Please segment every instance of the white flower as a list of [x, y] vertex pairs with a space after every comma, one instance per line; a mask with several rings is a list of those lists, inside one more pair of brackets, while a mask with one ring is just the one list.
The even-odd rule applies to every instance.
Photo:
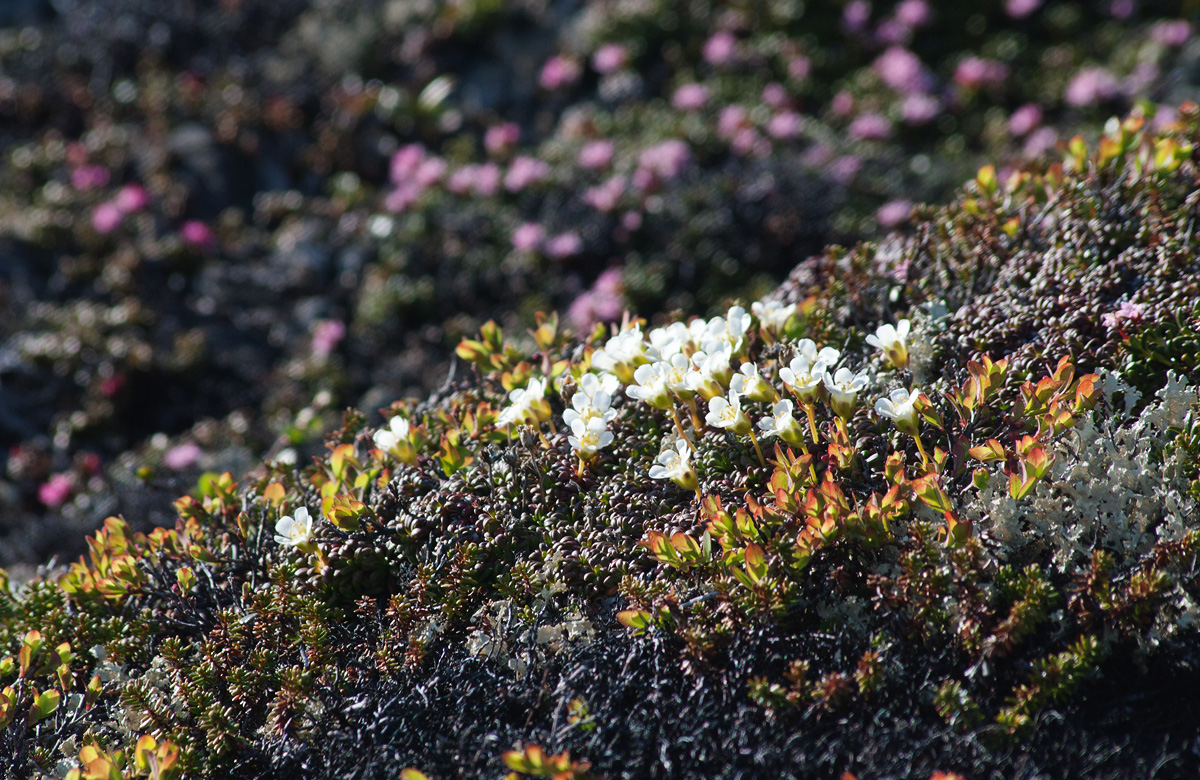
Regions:
[[676, 353], [667, 360], [660, 361], [656, 364], [660, 367], [667, 389], [677, 397], [686, 397], [691, 391], [689, 380], [689, 376], [693, 371], [692, 363], [683, 353]]
[[635, 383], [626, 388], [626, 395], [636, 400], [641, 400], [654, 408], [665, 409], [670, 407], [671, 403], [661, 363], [640, 365], [634, 374]]
[[801, 440], [798, 426], [792, 414], [793, 406], [791, 401], [785, 399], [779, 401], [772, 406], [770, 417], [763, 418], [758, 422], [758, 427], [766, 437], [777, 436], [789, 444], [800, 446]]
[[751, 432], [751, 426], [749, 420], [741, 408], [740, 397], [736, 391], [730, 391], [728, 398], [717, 396], [711, 399], [709, 403], [709, 411], [706, 417], [706, 423], [714, 427], [725, 429], [737, 434], [745, 434]]
[[386, 451], [394, 450], [400, 443], [409, 440], [410, 426], [409, 421], [399, 415], [395, 415], [390, 420], [387, 428], [381, 428], [373, 434], [373, 441], [377, 447]]
[[887, 324], [879, 325], [875, 334], [866, 336], [866, 342], [872, 346], [882, 350], [888, 361], [897, 369], [903, 369], [907, 367], [909, 362], [907, 339], [910, 329], [910, 323], [908, 319], [902, 319], [894, 326]]
[[741, 395], [755, 401], [774, 402], [778, 396], [775, 390], [762, 376], [757, 365], [752, 362], [745, 362], [740, 367], [738, 373], [734, 374], [730, 382], [730, 388], [736, 391]]
[[525, 388], [518, 388], [511, 391], [509, 395], [510, 405], [498, 413], [496, 421], [497, 425], [504, 426], [527, 421], [537, 422], [545, 404], [544, 399], [546, 384], [540, 379], [535, 377], [529, 380]]
[[689, 463], [690, 451], [688, 443], [684, 439], [676, 437], [664, 441], [664, 446], [656, 458], [655, 464], [650, 467], [649, 476], [654, 479], [670, 479], [686, 489], [695, 490], [699, 484], [696, 475]]
[[616, 374], [624, 384], [631, 381], [633, 370], [638, 366], [647, 362], [645, 354], [645, 345], [640, 326], [635, 325], [618, 333], [607, 341], [604, 348], [593, 353], [591, 363], [594, 368], [600, 371]]
[[709, 321], [704, 338], [701, 343], [701, 349], [710, 353], [716, 351], [722, 342], [729, 344], [732, 353], [737, 353], [741, 348], [744, 342], [744, 336], [748, 329], [751, 322], [751, 316], [740, 306], [732, 306], [725, 317], [718, 316]]
[[769, 301], [765, 302], [753, 302], [750, 309], [758, 318], [763, 328], [777, 335], [784, 327], [796, 310], [796, 304], [783, 305], [777, 301]]
[[309, 545], [311, 541], [313, 523], [307, 508], [302, 506], [296, 509], [294, 516], [285, 516], [280, 518], [276, 525], [275, 541], [281, 544], [299, 548]]
[[689, 387], [707, 400], [723, 394], [728, 386], [732, 372], [730, 364], [733, 349], [727, 342], [708, 345], [717, 347], [714, 352], [698, 351], [692, 354], [691, 361], [694, 369], [688, 378]]
[[840, 358], [840, 352], [834, 348], [826, 347], [819, 350], [811, 339], [802, 339], [797, 346], [798, 354], [793, 358], [788, 367], [782, 368], [779, 373], [781, 381], [802, 399], [806, 401], [813, 399], [828, 372]]
[[656, 328], [650, 331], [648, 335], [649, 345], [646, 350], [646, 357], [652, 361], [667, 360], [674, 355], [682, 352], [689, 345], [691, 340], [687, 325], [676, 321], [669, 326]]
[[606, 423], [601, 418], [593, 417], [585, 423], [582, 419], [577, 419], [570, 423], [572, 434], [568, 436], [568, 441], [572, 447], [581, 457], [586, 459], [610, 444], [614, 438], [613, 434], [607, 430]]
[[824, 378], [824, 385], [830, 394], [831, 404], [836, 414], [844, 419], [848, 419], [854, 411], [857, 395], [867, 385], [868, 377], [864, 371], [856, 374], [847, 368], [842, 367], [831, 377], [827, 372]]
[[619, 379], [614, 375], [609, 373], [597, 374], [588, 372], [581, 376], [578, 383], [578, 391], [590, 399], [598, 392], [603, 391], [611, 397], [615, 395], [620, 386]]
[[893, 420], [900, 431], [915, 436], [918, 430], [917, 412], [914, 405], [922, 393], [917, 387], [909, 391], [899, 388], [892, 391], [888, 398], [880, 398], [876, 400], [874, 408], [880, 416]]

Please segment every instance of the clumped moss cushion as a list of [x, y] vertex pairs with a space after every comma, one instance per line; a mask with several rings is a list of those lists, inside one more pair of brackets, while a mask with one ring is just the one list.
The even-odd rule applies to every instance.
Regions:
[[138, 535], [115, 517], [89, 543], [90, 553], [63, 573], [5, 587], [0, 606], [1, 743], [14, 773], [81, 777], [351, 777], [560, 776], [646, 777], [835, 775], [928, 777], [942, 771], [974, 776], [1183, 776], [1197, 768], [1200, 433], [1197, 388], [1200, 267], [1193, 244], [1200, 110], [1184, 105], [1179, 124], [1152, 136], [1136, 116], [1113, 126], [1095, 150], [1072, 141], [1061, 162], [1002, 181], [986, 166], [948, 208], [920, 210], [911, 231], [807, 259], [768, 300], [734, 306], [718, 317], [650, 328], [636, 319], [578, 341], [547, 316], [517, 339], [492, 325], [460, 345], [454, 382], [422, 404], [393, 404], [378, 431], [350, 410], [323, 457], [304, 467], [269, 461], [245, 476], [208, 474], [197, 493], [178, 499], [176, 527]]

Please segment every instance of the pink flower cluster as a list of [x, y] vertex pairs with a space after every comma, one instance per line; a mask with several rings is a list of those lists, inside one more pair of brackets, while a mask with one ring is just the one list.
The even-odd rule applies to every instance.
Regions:
[[579, 332], [586, 332], [598, 322], [610, 322], [618, 319], [626, 306], [622, 293], [622, 277], [620, 269], [613, 268], [601, 273], [591, 288], [576, 298], [569, 307], [567, 317], [573, 328]]
[[403, 147], [393, 155], [390, 165], [389, 176], [394, 188], [385, 201], [385, 207], [390, 211], [397, 213], [404, 211], [417, 201], [427, 189], [442, 179], [445, 174], [447, 165], [441, 158], [427, 154], [423, 146], [415, 143]]

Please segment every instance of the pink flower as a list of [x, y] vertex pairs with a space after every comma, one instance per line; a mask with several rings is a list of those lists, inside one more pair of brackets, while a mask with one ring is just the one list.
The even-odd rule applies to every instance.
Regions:
[[1042, 127], [1033, 131], [1027, 138], [1023, 150], [1023, 154], [1029, 158], [1034, 158], [1054, 147], [1058, 140], [1057, 132], [1052, 128], [1048, 127]]
[[393, 156], [390, 162], [389, 176], [392, 183], [398, 185], [411, 181], [425, 157], [425, 151], [423, 147], [417, 144], [410, 144], [399, 149]]
[[643, 218], [641, 213], [637, 211], [628, 211], [621, 217], [621, 224], [624, 229], [631, 232], [640, 229], [643, 223]]
[[594, 54], [592, 58], [592, 66], [598, 73], [605, 74], [615, 71], [625, 66], [629, 60], [628, 51], [618, 43], [608, 43], [601, 46]]
[[421, 162], [413, 173], [413, 180], [418, 187], [425, 189], [440, 181], [444, 175], [447, 167], [445, 161], [438, 157], [430, 157]]
[[512, 161], [504, 180], [504, 187], [511, 192], [518, 192], [535, 183], [545, 178], [550, 173], [550, 166], [544, 161], [529, 156], [519, 156]]
[[582, 241], [576, 233], [568, 232], [551, 237], [545, 244], [545, 253], [552, 258], [561, 260], [579, 253], [583, 247]]
[[804, 122], [801, 116], [793, 111], [783, 111], [771, 117], [766, 126], [767, 133], [772, 137], [778, 139], [790, 139], [799, 136], [804, 126]]
[[145, 188], [137, 184], [127, 184], [119, 190], [115, 199], [116, 206], [124, 213], [130, 213], [140, 211], [146, 208], [149, 203], [149, 196]]
[[56, 508], [65, 503], [72, 493], [72, 481], [67, 474], [60, 473], [51, 476], [48, 480], [39, 487], [38, 496], [41, 503], [51, 508]]
[[807, 79], [811, 74], [811, 61], [807, 56], [799, 55], [792, 58], [788, 61], [788, 76], [795, 81], [801, 82]]
[[844, 28], [850, 31], [855, 32], [862, 30], [870, 19], [871, 11], [871, 4], [865, 0], [855, 0], [847, 4], [843, 12], [842, 21]]
[[1137, 325], [1142, 322], [1144, 315], [1144, 308], [1140, 305], [1128, 302], [1122, 302], [1116, 311], [1102, 315], [1102, 323], [1111, 330], [1116, 330], [1124, 334], [1121, 323], [1126, 322]]
[[752, 127], [747, 127], [737, 132], [731, 142], [730, 147], [733, 152], [740, 156], [749, 156], [764, 157], [770, 154], [771, 148], [769, 142], [764, 138]]
[[976, 89], [998, 85], [1004, 82], [1008, 76], [1008, 68], [1003, 63], [993, 60], [972, 56], [961, 61], [956, 68], [954, 75], [954, 81], [967, 89]]
[[830, 165], [828, 170], [833, 180], [839, 184], [844, 185], [848, 184], [855, 178], [862, 166], [862, 160], [856, 156], [850, 155], [847, 155], [836, 158]]
[[122, 373], [116, 373], [103, 379], [100, 384], [99, 389], [102, 395], [106, 397], [111, 398], [115, 396], [123, 389], [127, 382], [125, 375]]
[[1070, 82], [1066, 89], [1064, 97], [1068, 104], [1078, 107], [1092, 106], [1110, 100], [1116, 96], [1118, 85], [1116, 80], [1108, 70], [1095, 66], [1082, 69]]
[[901, 110], [904, 121], [911, 125], [921, 125], [933, 120], [938, 114], [941, 109], [941, 103], [937, 98], [927, 94], [917, 93], [905, 97]]
[[457, 195], [464, 195], [470, 191], [474, 184], [477, 166], [475, 165], [468, 165], [460, 168], [453, 172], [449, 178], [446, 185], [448, 190]]
[[917, 56], [906, 48], [893, 45], [877, 58], [872, 66], [873, 70], [888, 87], [898, 92], [908, 94], [927, 91], [931, 86], [932, 79]]
[[703, 46], [703, 57], [709, 63], [715, 65], [721, 65], [729, 63], [735, 56], [737, 48], [737, 40], [729, 31], [719, 31], [710, 37]]
[[545, 63], [540, 74], [539, 83], [544, 89], [552, 91], [557, 90], [577, 80], [581, 74], [581, 69], [576, 61], [560, 56], [553, 56]]
[[1181, 19], [1160, 21], [1150, 28], [1149, 35], [1152, 40], [1161, 45], [1174, 48], [1183, 46], [1189, 39], [1191, 31], [1189, 22]]
[[614, 157], [614, 144], [610, 141], [604, 140], [592, 141], [584, 146], [578, 157], [578, 163], [581, 167], [592, 170], [599, 170], [608, 167]]
[[215, 243], [215, 235], [210, 227], [204, 223], [196, 220], [189, 220], [183, 224], [180, 230], [180, 234], [184, 244], [192, 248], [202, 250], [210, 249]]
[[476, 194], [485, 197], [489, 197], [499, 192], [501, 181], [501, 170], [496, 164], [488, 162], [475, 167], [475, 177], [473, 187]]
[[385, 208], [392, 213], [399, 213], [405, 211], [419, 199], [423, 190], [413, 183], [404, 183], [395, 187], [387, 196], [384, 203]]
[[1131, 0], [1112, 0], [1110, 7], [1110, 14], [1115, 18], [1121, 20], [1127, 20], [1133, 13], [1135, 9], [1135, 3]]
[[761, 97], [763, 103], [769, 107], [777, 109], [782, 108], [788, 104], [788, 95], [786, 89], [780, 84], [776, 82], [771, 82], [764, 87]]
[[1025, 136], [1041, 124], [1042, 118], [1042, 109], [1036, 104], [1030, 103], [1022, 106], [1013, 112], [1008, 123], [1010, 133], [1017, 137]]
[[92, 212], [91, 221], [93, 228], [101, 234], [109, 234], [118, 228], [123, 220], [124, 216], [119, 206], [110, 201], [105, 201], [94, 208]]
[[1042, 4], [1042, 0], [1007, 0], [1005, 7], [1006, 13], [1011, 17], [1015, 19], [1022, 19], [1027, 17], [1036, 11]]
[[710, 95], [708, 88], [700, 84], [693, 83], [683, 85], [676, 89], [672, 97], [672, 102], [675, 108], [684, 111], [692, 111], [700, 109], [708, 102]]
[[514, 123], [505, 123], [489, 127], [485, 134], [484, 144], [488, 153], [494, 155], [500, 155], [506, 152], [516, 145], [520, 137], [520, 127]]
[[599, 211], [607, 213], [616, 208], [626, 187], [626, 177], [617, 175], [612, 177], [599, 186], [590, 188], [584, 193], [584, 201]]
[[580, 332], [589, 330], [597, 322], [614, 321], [620, 317], [625, 306], [622, 294], [622, 277], [619, 269], [609, 269], [601, 274], [590, 289], [582, 294], [570, 305], [567, 316], [574, 328]]
[[912, 203], [907, 200], [896, 200], [885, 204], [876, 211], [876, 220], [883, 228], [892, 228], [908, 220], [912, 210]]
[[913, 29], [925, 26], [932, 20], [932, 12], [926, 0], [903, 0], [895, 7], [894, 16], [897, 21], [906, 26]]
[[72, 170], [71, 181], [73, 187], [78, 190], [90, 190], [105, 186], [109, 181], [110, 176], [108, 170], [99, 165], [82, 165]]
[[204, 452], [195, 442], [186, 442], [171, 449], [166, 452], [163, 459], [164, 465], [173, 470], [178, 471], [186, 469], [198, 462]]
[[855, 101], [853, 97], [849, 92], [843, 91], [839, 91], [832, 99], [830, 104], [831, 110], [835, 116], [842, 117], [848, 116], [854, 111]]
[[669, 139], [643, 150], [639, 156], [639, 168], [650, 171], [663, 180], [673, 179], [683, 171], [691, 160], [690, 148], [687, 143], [679, 139]]
[[721, 112], [717, 124], [717, 132], [720, 137], [731, 141], [739, 131], [749, 126], [748, 113], [745, 108], [739, 105], [734, 104], [725, 107]]
[[346, 326], [341, 320], [322, 320], [317, 323], [314, 329], [312, 341], [312, 349], [315, 354], [323, 357], [331, 354], [346, 334]]
[[892, 132], [891, 123], [884, 117], [878, 114], [870, 113], [865, 113], [856, 118], [847, 129], [852, 138], [860, 140], [882, 140], [888, 138]]
[[535, 251], [541, 244], [545, 237], [545, 229], [538, 223], [524, 223], [515, 230], [512, 236], [512, 245], [517, 251], [528, 252]]

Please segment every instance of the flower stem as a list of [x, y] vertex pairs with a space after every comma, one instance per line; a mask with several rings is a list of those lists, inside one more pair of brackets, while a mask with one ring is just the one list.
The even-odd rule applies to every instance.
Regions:
[[691, 450], [695, 453], [696, 446], [686, 434], [682, 426], [678, 411], [674, 403], [672, 403], [670, 407], [670, 411], [677, 430], [680, 436], [688, 445]]
[[749, 431], [749, 435], [761, 465], [765, 468], [766, 466], [766, 461], [765, 459], [757, 438], [752, 427]]
[[818, 444], [820, 440], [815, 419], [815, 405], [811, 402], [805, 402], [804, 405], [808, 420], [811, 436], [814, 444]]
[[703, 425], [698, 414], [696, 402], [694, 397], [689, 397], [685, 400], [689, 407], [693, 424], [697, 431], [703, 430]]
[[915, 442], [922, 459], [923, 464], [927, 469], [930, 462], [919, 435], [914, 435]]

